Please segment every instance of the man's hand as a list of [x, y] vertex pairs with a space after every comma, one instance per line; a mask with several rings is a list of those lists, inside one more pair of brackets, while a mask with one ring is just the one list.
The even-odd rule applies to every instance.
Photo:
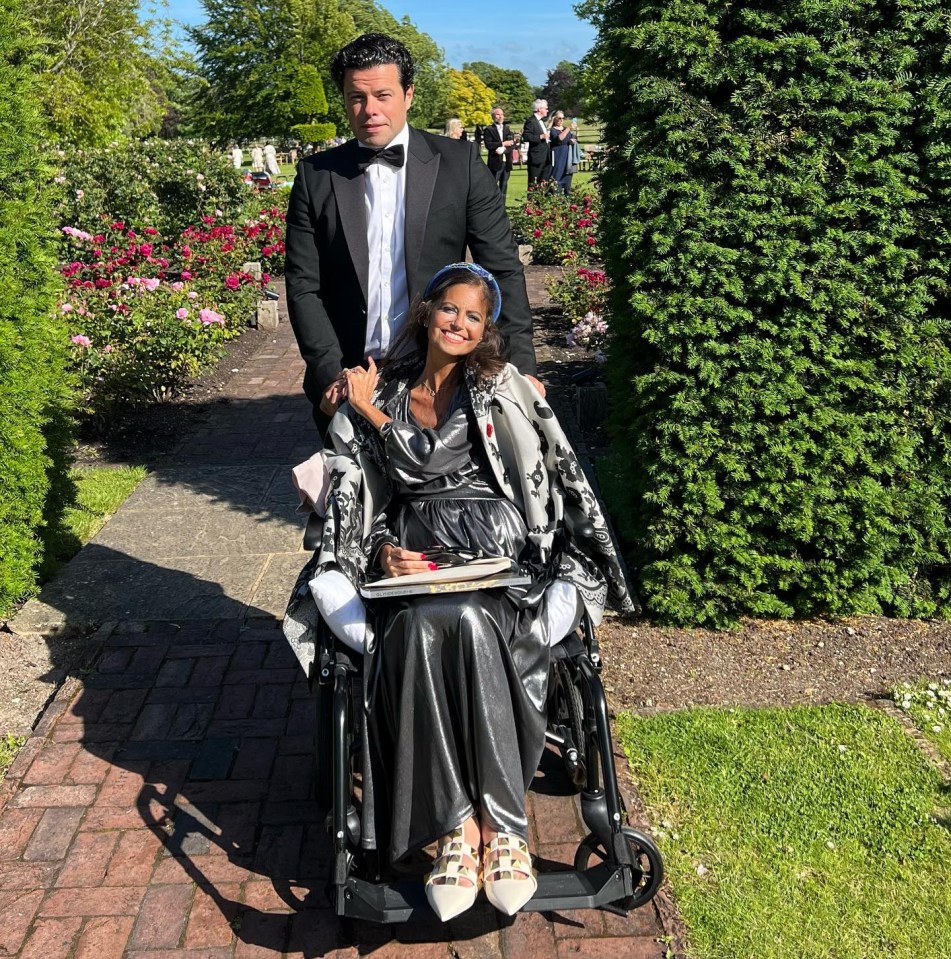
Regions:
[[347, 398], [347, 390], [346, 371], [341, 371], [337, 378], [325, 391], [321, 399], [319, 408], [327, 417], [332, 417], [341, 403]]
[[546, 395], [546, 390], [543, 384], [535, 377], [529, 374], [525, 374], [527, 379], [532, 383], [543, 397]]
[[386, 577], [393, 577], [426, 571], [435, 566], [426, 560], [424, 554], [391, 545], [387, 543], [380, 548], [380, 565]]

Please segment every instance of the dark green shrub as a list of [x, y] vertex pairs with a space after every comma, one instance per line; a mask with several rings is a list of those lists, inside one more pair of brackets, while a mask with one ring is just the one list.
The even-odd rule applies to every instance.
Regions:
[[635, 536], [640, 588], [652, 613], [672, 621], [727, 624], [740, 615], [856, 614], [949, 615], [951, 371], [947, 273], [949, 260], [948, 7], [934, 0], [754, 3], [591, 1], [584, 10], [600, 27], [589, 76], [605, 119], [609, 154], [603, 177], [602, 250], [613, 288], [610, 372], [616, 405], [616, 444], [629, 479], [623, 504]]
[[67, 341], [65, 331], [53, 312], [57, 287], [47, 172], [38, 160], [42, 133], [36, 100], [38, 68], [20, 0], [0, 0], [0, 124], [5, 132], [0, 139], [0, 478], [0, 612], [31, 590], [41, 549], [37, 533], [52, 499], [62, 499], [67, 488], [65, 468], [68, 442], [66, 390], [69, 386], [63, 372]]

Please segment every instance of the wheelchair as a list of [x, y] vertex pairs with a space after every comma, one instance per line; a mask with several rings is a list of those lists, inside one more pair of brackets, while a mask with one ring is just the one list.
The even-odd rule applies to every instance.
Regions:
[[[552, 648], [548, 688], [546, 741], [559, 753], [572, 786], [579, 792], [582, 818], [588, 833], [579, 844], [571, 871], [539, 872], [537, 892], [521, 911], [548, 912], [596, 908], [622, 915], [651, 901], [665, 875], [661, 853], [650, 837], [629, 826], [618, 783], [607, 705], [600, 677], [601, 659], [593, 625], [585, 612], [579, 627]], [[421, 875], [408, 876], [391, 869], [379, 851], [362, 849], [359, 796], [360, 762], [366, 734], [361, 658], [342, 645], [326, 627], [321, 627], [311, 681], [316, 693], [316, 788], [318, 804], [327, 811], [332, 843], [328, 895], [339, 918], [392, 925], [433, 915], [426, 898]]]

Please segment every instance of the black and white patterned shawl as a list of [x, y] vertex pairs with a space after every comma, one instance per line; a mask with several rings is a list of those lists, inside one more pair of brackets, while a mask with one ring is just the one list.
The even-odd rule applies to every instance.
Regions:
[[[632, 612], [634, 608], [603, 513], [578, 460], [554, 414], [534, 385], [510, 364], [494, 378], [479, 383], [467, 369], [466, 384], [483, 443], [502, 492], [518, 507], [526, 522], [535, 565], [548, 569], [548, 577], [565, 579], [575, 585], [594, 624], [599, 624], [607, 601], [619, 612]], [[386, 511], [392, 491], [387, 478], [382, 440], [368, 422], [345, 405], [333, 419], [327, 437], [326, 464], [331, 477], [321, 543], [299, 576], [285, 616], [284, 632], [306, 671], [313, 660], [317, 613], [307, 583], [319, 572], [339, 568], [358, 588], [367, 578], [369, 564], [386, 536]], [[375, 404], [385, 410], [392, 407], [418, 377], [420, 361], [412, 358], [391, 371], [375, 397]], [[594, 536], [578, 542], [567, 533], [564, 521], [566, 506], [585, 517], [594, 527]], [[373, 638], [368, 636], [367, 653], [373, 653]]]

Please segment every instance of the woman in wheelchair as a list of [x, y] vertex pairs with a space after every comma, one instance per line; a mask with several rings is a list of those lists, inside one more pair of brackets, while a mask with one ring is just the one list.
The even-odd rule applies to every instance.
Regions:
[[[372, 794], [371, 823], [364, 808], [363, 845], [386, 841], [392, 862], [436, 841], [436, 859], [424, 886], [431, 907], [444, 922], [473, 905], [481, 884], [494, 907], [512, 915], [531, 898], [537, 886], [529, 854], [525, 797], [544, 749], [549, 646], [573, 630], [585, 610], [598, 623], [608, 597], [619, 611], [632, 607], [600, 508], [553, 413], [533, 384], [504, 361], [496, 323], [502, 306], [495, 278], [475, 264], [454, 264], [439, 270], [415, 304], [400, 337], [382, 363], [345, 371], [348, 400], [331, 421], [324, 457], [330, 481], [321, 543], [299, 579], [288, 615], [292, 644], [309, 627], [304, 607], [313, 602], [332, 630], [353, 647], [363, 647], [367, 692], [367, 737], [373, 766], [372, 783], [364, 783], [364, 805]], [[506, 557], [532, 578], [528, 585], [387, 599], [373, 625], [366, 621], [356, 588], [380, 576], [395, 578], [433, 568], [436, 549]], [[577, 543], [565, 525], [566, 509], [581, 513], [593, 526], [595, 534]]]

